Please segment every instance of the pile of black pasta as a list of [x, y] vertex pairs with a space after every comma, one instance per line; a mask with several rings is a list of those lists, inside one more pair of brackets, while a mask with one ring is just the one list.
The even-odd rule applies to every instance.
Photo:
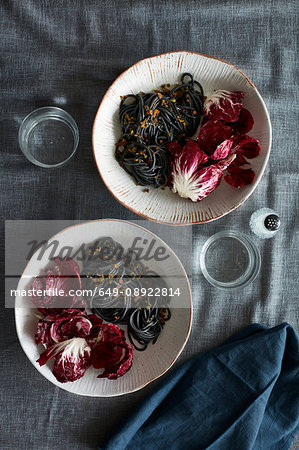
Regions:
[[[117, 242], [110, 237], [101, 237], [89, 248], [89, 258], [85, 261], [83, 269], [84, 289], [92, 291], [92, 295], [86, 296], [88, 306], [105, 321], [116, 324], [124, 324], [128, 326], [128, 336], [131, 342], [137, 350], [141, 351], [145, 350], [150, 342], [155, 343], [165, 323], [170, 317], [170, 311], [168, 307], [169, 300], [168, 296], [155, 295], [156, 290], [161, 293], [161, 289], [167, 289], [167, 284], [156, 272], [146, 269], [133, 252], [127, 251]], [[146, 294], [150, 288], [154, 295], [135, 295], [136, 291], [140, 293], [142, 288]]]
[[204, 96], [201, 84], [193, 79], [192, 74], [184, 73], [181, 79], [181, 83], [171, 89], [169, 85], [163, 85], [160, 90], [150, 93], [129, 94], [121, 98], [121, 102], [119, 110], [119, 118], [122, 129], [122, 135], [116, 145], [115, 157], [119, 163], [127, 172], [133, 176], [139, 185], [159, 187], [167, 184], [170, 168], [169, 157], [167, 147], [167, 143], [177, 139], [193, 136], [199, 125], [203, 109]]

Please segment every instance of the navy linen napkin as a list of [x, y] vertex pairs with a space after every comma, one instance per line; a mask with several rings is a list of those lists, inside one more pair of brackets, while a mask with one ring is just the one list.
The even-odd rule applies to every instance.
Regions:
[[158, 388], [110, 439], [105, 446], [106, 450], [136, 449], [140, 450], [175, 449], [188, 449], [238, 450], [257, 449], [261, 450], [288, 449], [298, 430], [299, 414], [299, 336], [289, 324], [285, 323], [270, 329], [260, 324], [253, 324], [235, 335], [219, 347], [204, 354], [200, 354], [184, 363], [165, 379]]

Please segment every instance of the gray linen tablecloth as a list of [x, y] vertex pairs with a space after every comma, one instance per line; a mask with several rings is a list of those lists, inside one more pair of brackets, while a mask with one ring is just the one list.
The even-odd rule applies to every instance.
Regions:
[[[1, 274], [4, 274], [4, 219], [80, 219], [113, 218], [135, 220], [139, 218], [119, 204], [109, 193], [100, 179], [92, 156], [91, 137], [92, 124], [99, 103], [108, 87], [119, 74], [139, 59], [170, 50], [192, 50], [222, 58], [236, 65], [249, 76], [261, 93], [268, 107], [273, 127], [273, 145], [270, 160], [261, 182], [249, 200], [234, 212], [215, 222], [193, 227], [193, 292], [194, 320], [191, 336], [177, 364], [201, 351], [211, 348], [250, 323], [259, 322], [271, 326], [287, 321], [298, 329], [298, 283], [297, 233], [298, 183], [297, 165], [298, 93], [296, 89], [297, 13], [295, 1], [272, 0], [263, 2], [255, 0], [225, 1], [170, 1], [25, 0], [2, 0], [0, 4], [1, 39], [0, 43], [1, 143], [0, 209], [3, 216], [1, 223]], [[20, 347], [15, 330], [13, 311], [5, 308], [2, 298], [1, 319], [1, 414], [0, 449], [83, 449], [96, 448], [140, 402], [149, 393], [159, 384], [159, 379], [137, 393], [110, 399], [79, 397], [68, 393], [51, 384], [34, 369]], [[18, 147], [17, 134], [19, 125], [26, 114], [39, 106], [60, 105], [73, 115], [80, 129], [80, 143], [78, 152], [70, 164], [58, 170], [43, 170], [27, 162]], [[250, 234], [258, 245], [262, 256], [262, 269], [256, 281], [242, 291], [230, 294], [213, 288], [204, 279], [199, 270], [199, 254], [202, 243], [215, 232], [232, 228]], [[274, 239], [261, 241], [250, 232], [248, 224], [251, 213], [262, 207], [271, 207], [281, 215], [283, 226]]]

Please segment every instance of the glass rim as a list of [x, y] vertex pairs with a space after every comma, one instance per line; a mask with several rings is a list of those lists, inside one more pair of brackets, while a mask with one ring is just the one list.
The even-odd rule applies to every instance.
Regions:
[[[256, 279], [261, 267], [261, 259], [260, 252], [255, 243], [248, 236], [243, 233], [232, 230], [224, 230], [212, 235], [203, 245], [200, 256], [200, 265], [202, 273], [208, 282], [215, 287], [224, 290], [237, 290], [243, 288]], [[239, 241], [243, 245], [247, 252], [249, 259], [247, 267], [243, 274], [235, 280], [228, 282], [223, 282], [218, 280], [211, 276], [206, 267], [206, 257], [207, 251], [212, 243], [223, 238], [233, 238]]]
[[[77, 150], [79, 142], [79, 130], [77, 124], [73, 118], [68, 112], [63, 109], [59, 107], [53, 106], [45, 106], [36, 109], [27, 114], [21, 123], [18, 133], [18, 140], [20, 148], [22, 152], [28, 161], [40, 167], [45, 168], [56, 168], [61, 166], [65, 164], [73, 157]], [[46, 113], [46, 111], [53, 112], [57, 112], [59, 116], [58, 118], [66, 124], [72, 132], [73, 137], [74, 141], [72, 151], [67, 158], [57, 163], [51, 164], [46, 164], [41, 162], [37, 159], [29, 152], [24, 148], [23, 140], [23, 136], [25, 128], [30, 119], [36, 115]]]

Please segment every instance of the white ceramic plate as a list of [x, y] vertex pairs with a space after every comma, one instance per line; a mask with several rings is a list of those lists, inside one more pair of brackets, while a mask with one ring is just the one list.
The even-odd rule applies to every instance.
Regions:
[[[192, 316], [192, 309], [190, 285], [185, 271], [180, 261], [171, 249], [158, 237], [143, 228], [128, 222], [113, 220], [100, 220], [76, 225], [66, 229], [54, 236], [50, 241], [57, 239], [59, 243], [56, 255], [61, 247], [68, 246], [78, 249], [83, 243], [87, 244], [103, 236], [109, 236], [122, 243], [124, 247], [136, 237], [156, 240], [153, 250], [157, 247], [164, 246], [169, 256], [166, 262], [150, 261], [149, 266], [158, 273], [165, 276], [171, 274], [176, 275], [168, 283], [168, 287], [174, 286], [180, 288], [180, 308], [171, 308], [172, 317], [166, 324], [157, 341], [154, 345], [150, 344], [147, 350], [142, 352], [134, 351], [134, 358], [132, 368], [122, 377], [116, 380], [98, 379], [99, 371], [90, 367], [83, 377], [75, 382], [65, 383], [58, 382], [52, 373], [51, 368], [54, 363], [50, 361], [45, 365], [41, 367], [36, 362], [40, 354], [44, 350], [42, 345], [37, 346], [34, 341], [37, 319], [34, 315], [35, 309], [28, 307], [30, 300], [23, 297], [16, 297], [15, 316], [17, 333], [22, 347], [27, 356], [38, 371], [46, 378], [54, 384], [72, 393], [89, 396], [102, 397], [115, 396], [133, 392], [143, 387], [166, 372], [171, 367], [182, 351], [187, 341], [190, 332]], [[29, 262], [24, 271], [18, 285], [19, 290], [25, 289], [33, 275], [39, 275], [46, 266], [45, 262], [38, 260], [38, 253], [35, 253]], [[126, 326], [120, 326], [123, 330]]]
[[[243, 203], [255, 189], [261, 178], [266, 166], [269, 156], [271, 144], [271, 123], [264, 101], [254, 85], [238, 68], [224, 61], [208, 56], [192, 52], [171, 52], [148, 58], [138, 62], [119, 76], [108, 90], [101, 103], [95, 118], [93, 129], [93, 147], [95, 160], [102, 178], [106, 186], [119, 202], [140, 216], [156, 221], [174, 225], [183, 225], [206, 222], [219, 218], [233, 210]], [[164, 190], [151, 188], [148, 193], [143, 191], [144, 187], [136, 186], [135, 182], [119, 165], [114, 157], [115, 145], [121, 134], [121, 130], [118, 118], [118, 112], [121, 95], [141, 92], [148, 92], [159, 87], [165, 83], [173, 84], [179, 82], [181, 75], [185, 72], [189, 72], [203, 85], [205, 96], [217, 89], [238, 90], [246, 92], [244, 106], [252, 113], [255, 123], [249, 135], [259, 139], [261, 146], [261, 152], [259, 156], [251, 161], [252, 167], [257, 175], [253, 184], [240, 189], [233, 188], [223, 180], [214, 192], [200, 202], [194, 203], [171, 192], [168, 188]]]

